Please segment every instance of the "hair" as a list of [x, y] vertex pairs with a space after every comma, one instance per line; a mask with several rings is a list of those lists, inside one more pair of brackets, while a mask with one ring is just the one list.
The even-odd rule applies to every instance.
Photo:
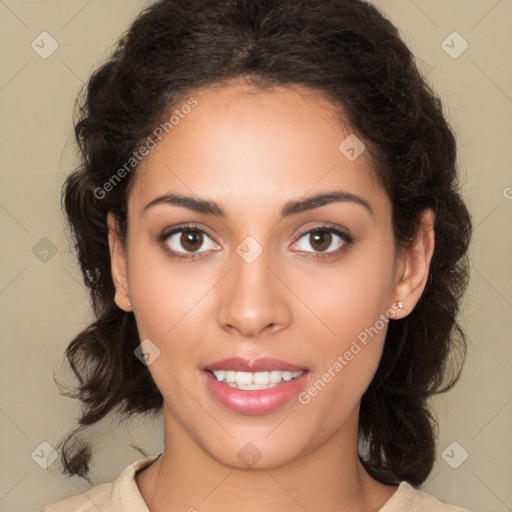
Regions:
[[[455, 138], [443, 114], [443, 104], [416, 66], [414, 56], [400, 37], [397, 28], [370, 4], [360, 0], [161, 0], [146, 6], [119, 40], [110, 57], [91, 76], [75, 105], [75, 133], [81, 160], [62, 186], [62, 203], [96, 320], [71, 341], [65, 353], [78, 382], [69, 396], [80, 399], [83, 409], [76, 428], [60, 443], [63, 472], [87, 478], [92, 452], [90, 444], [78, 438], [79, 431], [115, 411], [125, 416], [159, 412], [164, 401], [147, 368], [133, 354], [140, 342], [134, 315], [115, 306], [108, 240], [107, 212], [112, 212], [118, 220], [122, 244], [126, 244], [127, 220], [127, 196], [139, 165], [114, 183], [113, 177], [134, 155], [144, 141], [153, 140], [154, 130], [192, 92], [242, 79], [260, 89], [276, 86], [303, 86], [326, 97], [366, 144], [373, 161], [372, 169], [392, 202], [392, 223], [396, 246], [407, 248], [416, 240], [422, 212], [429, 207], [435, 212], [435, 247], [424, 292], [409, 316], [389, 322], [380, 364], [360, 403], [359, 435], [367, 449], [359, 458], [370, 475], [382, 483], [395, 484], [403, 480], [419, 486], [428, 476], [435, 460], [438, 424], [428, 405], [430, 398], [451, 388], [459, 378], [466, 352], [466, 338], [457, 320], [459, 305], [468, 283], [468, 250], [472, 227], [471, 218], [461, 196], [457, 172]], [[106, 182], [113, 184], [106, 193]]]

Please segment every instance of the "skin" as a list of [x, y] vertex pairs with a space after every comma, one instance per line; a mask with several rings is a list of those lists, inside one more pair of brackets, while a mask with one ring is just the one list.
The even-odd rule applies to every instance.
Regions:
[[[164, 399], [165, 451], [157, 461], [135, 476], [140, 491], [151, 512], [175, 510], [224, 511], [378, 511], [397, 489], [372, 480], [357, 459], [358, 424], [360, 400], [378, 368], [387, 325], [307, 404], [293, 399], [274, 412], [255, 416], [229, 411], [206, 390], [203, 366], [214, 361], [235, 356], [249, 358], [274, 357], [309, 369], [308, 389], [350, 347], [353, 340], [399, 300], [405, 305], [393, 318], [403, 318], [414, 308], [425, 287], [434, 246], [433, 211], [425, 211], [415, 245], [407, 250], [394, 247], [390, 200], [373, 176], [367, 151], [351, 162], [337, 147], [352, 131], [334, 120], [330, 103], [302, 87], [280, 87], [264, 91], [236, 83], [197, 92], [198, 105], [147, 155], [138, 170], [128, 197], [128, 238], [124, 250], [120, 242], [115, 217], [108, 215], [112, 273], [116, 288], [115, 302], [123, 311], [134, 311], [141, 340], [149, 338], [161, 353], [148, 367]], [[191, 221], [207, 233], [198, 244], [196, 259], [174, 260], [159, 245], [158, 236], [168, 228]], [[280, 210], [287, 201], [341, 189], [361, 197], [371, 205], [373, 215], [356, 202], [336, 202], [281, 218]], [[227, 213], [223, 218], [164, 203], [143, 210], [154, 198], [170, 192], [214, 201]], [[310, 235], [300, 236], [302, 231], [329, 223], [352, 235], [354, 242], [351, 246], [332, 232], [326, 243], [329, 258], [315, 259], [322, 246]], [[249, 264], [235, 250], [247, 236], [252, 236], [264, 251]], [[249, 469], [237, 458], [237, 453], [248, 441], [256, 446], [262, 458]], [[193, 255], [194, 247], [179, 242], [182, 232], [161, 243], [183, 254]]]

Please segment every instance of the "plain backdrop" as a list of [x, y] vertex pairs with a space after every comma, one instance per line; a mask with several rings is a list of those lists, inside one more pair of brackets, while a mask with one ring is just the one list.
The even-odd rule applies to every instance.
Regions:
[[[145, 3], [139, 0], [2, 0], [0, 6], [2, 61], [0, 79], [1, 158], [0, 223], [2, 242], [0, 277], [1, 336], [2, 340], [0, 416], [0, 512], [37, 511], [45, 505], [89, 489], [86, 480], [61, 475], [56, 462], [47, 469], [40, 468], [37, 455], [55, 445], [73, 427], [80, 408], [76, 401], [59, 395], [52, 376], [62, 365], [64, 351], [71, 338], [92, 319], [89, 303], [74, 256], [70, 253], [59, 202], [62, 182], [75, 164], [72, 114], [75, 96], [92, 71], [109, 55], [111, 48]], [[453, 390], [433, 401], [440, 425], [437, 463], [423, 489], [441, 499], [483, 512], [512, 511], [512, 381], [509, 363], [512, 359], [512, 193], [512, 63], [511, 0], [381, 0], [376, 3], [397, 26], [442, 100], [458, 140], [461, 183], [475, 226], [471, 250], [471, 282], [459, 316], [468, 338], [468, 354], [462, 378]], [[137, 444], [148, 454], [158, 453], [163, 448], [161, 415], [119, 426], [114, 416], [88, 431], [97, 448], [91, 475], [93, 484], [114, 480], [124, 467], [143, 456], [130, 445]]]

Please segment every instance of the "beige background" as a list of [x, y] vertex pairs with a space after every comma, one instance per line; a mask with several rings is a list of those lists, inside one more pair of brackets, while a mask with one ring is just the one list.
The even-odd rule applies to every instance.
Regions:
[[[65, 236], [59, 202], [60, 186], [73, 165], [72, 108], [77, 91], [141, 8], [142, 0], [0, 0], [2, 63], [0, 79], [1, 159], [0, 223], [2, 238], [0, 293], [2, 347], [0, 417], [1, 446], [0, 461], [0, 512], [35, 511], [45, 505], [88, 489], [86, 480], [59, 475], [57, 462], [44, 471], [31, 456], [43, 441], [53, 446], [74, 426], [79, 404], [59, 395], [51, 373], [60, 366], [67, 342], [91, 319], [86, 293]], [[438, 461], [424, 489], [443, 500], [484, 512], [512, 511], [512, 379], [510, 375], [512, 314], [512, 147], [511, 0], [381, 0], [377, 2], [399, 28], [443, 100], [458, 138], [462, 187], [474, 220], [475, 230], [471, 253], [471, 285], [460, 316], [468, 335], [468, 356], [463, 376], [456, 388], [435, 402], [440, 424]], [[92, 477], [94, 484], [114, 479], [125, 466], [143, 456], [129, 445], [136, 442], [149, 453], [161, 451], [162, 426], [159, 417], [120, 428], [112, 418], [91, 430], [98, 446]], [[59, 43], [56, 51], [44, 60], [30, 45], [45, 30]], [[456, 59], [446, 53], [441, 44], [455, 30], [470, 46]], [[455, 470], [440, 455], [454, 440], [458, 444], [447, 459], [453, 464], [467, 450], [468, 458]], [[459, 50], [463, 41], [456, 35], [452, 47], [452, 52]], [[44, 248], [50, 250], [42, 262]]]

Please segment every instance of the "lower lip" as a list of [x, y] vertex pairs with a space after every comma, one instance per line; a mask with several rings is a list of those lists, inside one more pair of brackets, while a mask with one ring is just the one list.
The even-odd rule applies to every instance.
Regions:
[[260, 390], [242, 390], [237, 388], [233, 388], [228, 385], [218, 381], [210, 372], [206, 372], [207, 386], [209, 390], [218, 401], [229, 409], [238, 413], [250, 415], [259, 415], [271, 412], [281, 407], [296, 395], [303, 386], [309, 373], [305, 371], [300, 376], [290, 381], [281, 383], [271, 388]]

